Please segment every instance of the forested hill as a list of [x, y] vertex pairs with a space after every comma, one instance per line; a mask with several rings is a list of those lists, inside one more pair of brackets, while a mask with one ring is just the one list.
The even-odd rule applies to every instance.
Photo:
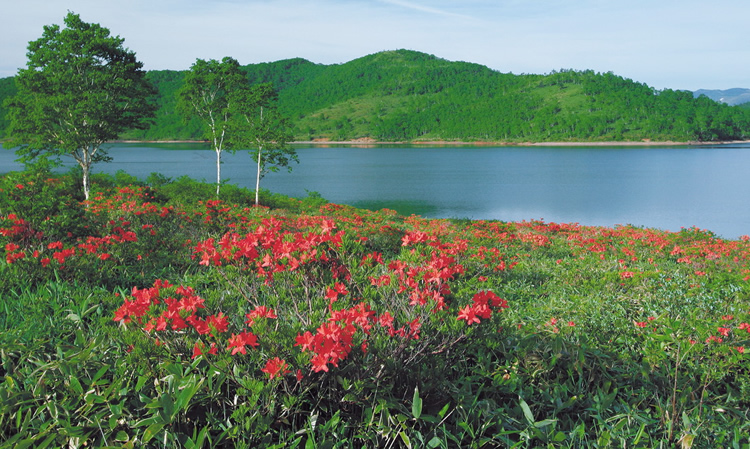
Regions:
[[[300, 58], [245, 66], [250, 84], [272, 81], [279, 91], [280, 108], [296, 123], [296, 140], [330, 139], [343, 140], [366, 138], [382, 141], [445, 140], [522, 142], [527, 141], [582, 141], [659, 140], [692, 141], [737, 140], [750, 138], [750, 110], [718, 103], [704, 96], [695, 99], [690, 91], [656, 90], [646, 85], [610, 73], [564, 70], [544, 75], [517, 75], [498, 72], [477, 64], [449, 61], [416, 51], [399, 50], [373, 54], [343, 64], [321, 65]], [[148, 130], [129, 133], [128, 138], [155, 140], [200, 138], [198, 123], [184, 123], [175, 111], [176, 93], [182, 82], [185, 71], [150, 71], [147, 76], [159, 89], [159, 109], [155, 124]], [[8, 78], [0, 81], [0, 96], [7, 95], [14, 89]]]

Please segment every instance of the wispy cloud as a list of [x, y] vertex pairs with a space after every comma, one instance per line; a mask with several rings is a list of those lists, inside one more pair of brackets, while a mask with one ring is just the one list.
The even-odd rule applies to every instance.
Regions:
[[653, 86], [685, 89], [750, 87], [750, 48], [746, 44], [750, 38], [745, 22], [750, 13], [748, 0], [632, 0], [628, 2], [605, 2], [598, 0], [354, 0], [123, 0], [115, 2], [98, 0], [66, 0], [65, 5], [47, 0], [27, 0], [8, 3], [2, 11], [11, 18], [0, 31], [0, 77], [11, 76], [25, 64], [26, 44], [42, 35], [43, 25], [60, 24], [68, 9], [80, 14], [83, 21], [99, 23], [124, 39], [148, 69], [186, 69], [197, 59], [233, 57], [244, 64], [300, 57], [319, 63], [341, 63], [378, 51], [405, 48], [430, 53], [446, 59], [474, 62], [508, 73], [543, 73], [562, 68], [610, 71]]
[[422, 12], [435, 15], [453, 18], [458, 18], [466, 20], [476, 20], [476, 18], [472, 16], [457, 13], [442, 9], [426, 6], [412, 2], [409, 2], [401, 0], [379, 0], [383, 3], [385, 3], [416, 11]]

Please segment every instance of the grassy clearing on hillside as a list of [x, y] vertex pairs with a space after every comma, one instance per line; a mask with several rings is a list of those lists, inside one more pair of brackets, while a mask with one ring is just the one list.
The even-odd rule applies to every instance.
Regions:
[[631, 227], [608, 228], [538, 222], [431, 220], [323, 203], [315, 196], [301, 201], [265, 194], [264, 207], [251, 207], [253, 193], [226, 185], [219, 200], [211, 196], [213, 188], [184, 178], [173, 181], [154, 175], [147, 185], [125, 175], [97, 178], [90, 203], [81, 202], [73, 175], [53, 177], [46, 173], [10, 173], [0, 180], [0, 447], [559, 447], [748, 447], [750, 431], [750, 241], [721, 239], [695, 228], [676, 233]]

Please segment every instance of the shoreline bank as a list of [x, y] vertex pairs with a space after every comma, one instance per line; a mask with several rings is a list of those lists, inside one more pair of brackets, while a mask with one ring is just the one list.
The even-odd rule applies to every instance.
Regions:
[[[362, 146], [401, 145], [432, 146], [516, 146], [520, 147], [527, 146], [532, 147], [537, 146], [566, 147], [591, 146], [631, 146], [635, 147], [652, 146], [685, 146], [745, 144], [750, 143], [750, 140], [742, 141], [718, 141], [714, 142], [694, 141], [679, 142], [675, 141], [653, 141], [649, 140], [639, 141], [605, 141], [571, 142], [558, 141], [554, 142], [505, 142], [483, 141], [377, 141], [373, 139], [358, 139], [342, 141], [315, 139], [310, 141], [299, 141], [289, 142], [290, 145], [326, 146], [335, 145]], [[154, 143], [158, 144], [171, 143], [209, 143], [208, 141], [194, 140], [115, 140], [110, 143]]]

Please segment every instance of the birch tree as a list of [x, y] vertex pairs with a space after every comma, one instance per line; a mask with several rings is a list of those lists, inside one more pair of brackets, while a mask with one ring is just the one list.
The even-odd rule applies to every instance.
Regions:
[[227, 134], [231, 119], [232, 100], [237, 97], [237, 92], [244, 91], [247, 85], [247, 81], [241, 70], [238, 62], [234, 58], [226, 57], [222, 61], [197, 59], [186, 76], [183, 87], [178, 93], [178, 110], [187, 118], [198, 116], [205, 126], [205, 138], [210, 141], [216, 156], [216, 196], [220, 194], [221, 176], [221, 160], [222, 152], [229, 149]]
[[235, 116], [235, 120], [232, 127], [232, 139], [234, 147], [238, 149], [248, 149], [256, 165], [255, 205], [259, 205], [260, 180], [268, 171], [276, 171], [281, 167], [287, 167], [291, 172], [290, 162], [298, 162], [295, 150], [286, 144], [292, 139], [290, 121], [281, 115], [277, 109], [276, 104], [278, 96], [271, 83], [264, 83], [245, 89], [236, 91], [233, 100], [232, 111]]
[[27, 163], [40, 158], [58, 160], [62, 156], [72, 157], [82, 169], [84, 198], [88, 199], [90, 190], [90, 170], [95, 163], [111, 160], [102, 144], [118, 137], [121, 132], [129, 129], [146, 128], [156, 109], [149, 99], [156, 91], [146, 79], [142, 63], [136, 60], [135, 53], [123, 47], [124, 39], [111, 35], [109, 30], [97, 24], [86, 23], [70, 11], [64, 19], [65, 28], [55, 25], [45, 26], [42, 37], [29, 43], [27, 68], [20, 69], [15, 79], [18, 93], [7, 101], [9, 124], [7, 132], [9, 138], [4, 145], [15, 149], [21, 161]]

